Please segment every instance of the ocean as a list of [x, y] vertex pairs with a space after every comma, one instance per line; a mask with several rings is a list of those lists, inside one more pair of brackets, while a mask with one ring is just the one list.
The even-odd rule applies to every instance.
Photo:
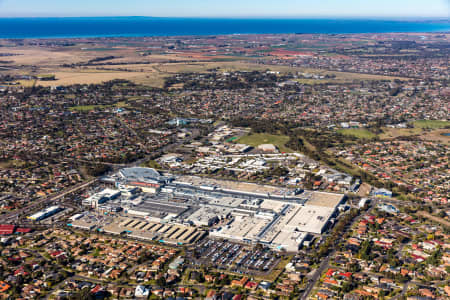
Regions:
[[238, 34], [266, 34], [289, 33], [321, 33], [326, 34], [359, 33], [413, 32], [450, 32], [450, 24], [449, 20], [433, 21], [415, 21], [383, 20], [371, 19], [367, 20], [359, 19], [226, 19], [192, 18], [163, 18], [141, 17], [84, 17], [82, 18], [0, 18], [0, 38], [12, 38], [16, 39], [29, 38], [72, 38], [95, 37], [127, 37], [160, 36], [207, 35]]

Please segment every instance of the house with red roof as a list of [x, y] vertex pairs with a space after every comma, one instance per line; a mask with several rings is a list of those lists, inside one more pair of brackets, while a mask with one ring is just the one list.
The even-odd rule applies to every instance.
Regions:
[[255, 289], [259, 286], [258, 285], [257, 283], [252, 281], [248, 281], [245, 285], [245, 288], [252, 290], [257, 290]]
[[328, 270], [325, 275], [327, 277], [332, 277], [334, 274], [336, 270], [335, 269], [331, 269], [332, 268], [328, 269]]
[[15, 225], [3, 224], [1, 224], [0, 227], [0, 235], [9, 235], [13, 234], [15, 229]]
[[352, 273], [350, 272], [341, 272], [340, 271], [339, 276], [346, 279], [350, 279], [352, 277]]
[[91, 291], [92, 294], [95, 294], [101, 291], [102, 291], [102, 287], [100, 285], [96, 285]]
[[29, 233], [33, 230], [30, 228], [17, 228], [15, 232], [18, 233]]
[[27, 276], [29, 273], [24, 270], [23, 266], [20, 267], [20, 268], [14, 271], [14, 276]]
[[325, 284], [328, 284], [334, 286], [340, 286], [339, 282], [336, 280], [332, 278], [325, 278], [324, 281]]

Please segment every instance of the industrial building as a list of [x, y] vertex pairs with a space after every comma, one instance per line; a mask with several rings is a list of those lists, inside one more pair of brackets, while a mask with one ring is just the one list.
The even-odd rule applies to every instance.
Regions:
[[114, 234], [126, 234], [131, 237], [143, 240], [156, 240], [163, 243], [178, 245], [185, 244], [191, 244], [202, 238], [207, 233], [194, 227], [175, 224], [166, 224], [155, 222], [147, 221], [144, 219], [128, 218], [124, 218], [119, 218], [109, 225], [102, 227], [102, 230], [107, 233]]
[[13, 234], [16, 228], [16, 226], [15, 225], [7, 224], [0, 224], [0, 235], [9, 235]]
[[55, 214], [63, 209], [58, 206], [51, 206], [34, 214], [27, 217], [27, 219], [29, 219], [35, 221], [39, 221], [49, 217]]
[[385, 198], [391, 198], [393, 194], [392, 193], [392, 192], [386, 189], [382, 188], [378, 189], [374, 189], [376, 190], [372, 191], [372, 195], [376, 197]]
[[117, 235], [125, 235], [129, 237], [141, 240], [157, 241], [164, 243], [176, 245], [189, 244], [194, 243], [206, 235], [206, 231], [198, 229], [197, 227], [178, 224], [174, 224], [154, 222], [144, 218], [132, 217], [118, 217], [114, 216], [96, 215], [87, 213], [82, 215], [78, 214], [70, 218], [70, 223], [66, 224], [71, 227], [86, 230], [96, 230], [110, 234]]
[[[104, 182], [113, 182], [119, 190], [107, 189], [90, 197], [96, 202], [102, 198], [102, 204], [94, 207], [103, 212], [113, 208], [120, 208], [113, 220], [99, 226], [102, 231], [113, 234], [126, 234], [137, 239], [156, 240], [172, 243], [192, 243], [205, 233], [200, 233], [199, 228], [209, 227], [209, 236], [254, 244], [259, 243], [264, 244], [276, 250], [297, 251], [308, 235], [319, 235], [326, 231], [330, 223], [338, 212], [338, 208], [345, 196], [340, 194], [297, 190], [272, 186], [218, 180], [204, 177], [162, 175], [158, 171], [147, 168], [126, 168]], [[82, 219], [73, 220], [72, 225], [91, 228], [91, 224], [84, 224]], [[139, 192], [137, 188], [144, 192]]]
[[[281, 206], [275, 206], [273, 211], [264, 213], [260, 211], [249, 215], [239, 214], [235, 215], [233, 219], [225, 225], [211, 230], [210, 235], [214, 237], [222, 238], [250, 243], [262, 243], [276, 250], [297, 251], [308, 234], [322, 234], [326, 229], [329, 223], [330, 218], [336, 213], [336, 206], [334, 205], [328, 207], [303, 204], [288, 203]], [[271, 204], [265, 204], [266, 207]]]
[[221, 220], [228, 219], [231, 215], [232, 209], [226, 207], [214, 206], [203, 206], [197, 210], [187, 218], [187, 221], [197, 226], [211, 226]]
[[107, 188], [98, 193], [95, 194], [87, 198], [82, 201], [82, 205], [89, 206], [93, 208], [98, 208], [100, 204], [102, 204], [108, 201], [116, 198], [121, 195], [121, 191], [119, 190], [115, 190]]
[[0, 224], [0, 235], [11, 235], [15, 233], [28, 233], [32, 231], [32, 229], [30, 228], [16, 227], [15, 225], [11, 224]]

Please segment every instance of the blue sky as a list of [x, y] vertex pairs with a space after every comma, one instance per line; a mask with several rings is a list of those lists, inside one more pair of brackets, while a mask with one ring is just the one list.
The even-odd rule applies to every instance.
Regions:
[[84, 16], [141, 16], [172, 17], [316, 17], [443, 17], [449, 17], [449, 0], [0, 0], [0, 17]]

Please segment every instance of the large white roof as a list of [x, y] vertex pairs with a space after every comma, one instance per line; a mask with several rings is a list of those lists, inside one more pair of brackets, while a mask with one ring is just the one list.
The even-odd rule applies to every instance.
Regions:
[[128, 180], [159, 180], [163, 179], [163, 177], [157, 170], [150, 168], [137, 167], [134, 167], [130, 168], [125, 168], [120, 170], [120, 172], [121, 176]]

